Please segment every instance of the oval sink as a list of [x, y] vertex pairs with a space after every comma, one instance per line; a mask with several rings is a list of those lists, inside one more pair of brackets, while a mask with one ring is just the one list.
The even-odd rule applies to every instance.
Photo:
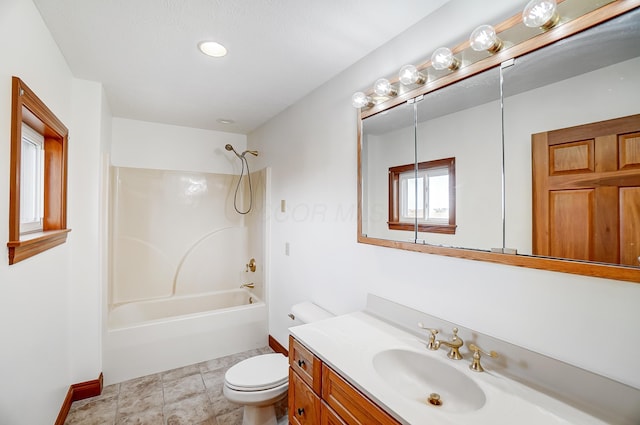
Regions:
[[[400, 349], [392, 349], [379, 352], [373, 357], [373, 366], [378, 375], [384, 379], [387, 384], [405, 397], [415, 401], [430, 408], [439, 409], [453, 413], [462, 413], [477, 410], [485, 404], [486, 398], [484, 393], [475, 381], [456, 369], [427, 355], [412, 351]], [[439, 395], [440, 406], [433, 400], [429, 403], [429, 398], [432, 393]]]

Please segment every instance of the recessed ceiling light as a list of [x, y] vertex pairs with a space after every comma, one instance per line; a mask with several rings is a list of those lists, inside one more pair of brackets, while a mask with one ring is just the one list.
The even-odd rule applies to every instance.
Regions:
[[203, 41], [198, 44], [198, 47], [202, 53], [214, 57], [224, 57], [227, 53], [227, 49], [222, 45], [216, 42], [212, 41]]
[[229, 125], [230, 124], [234, 124], [235, 122], [235, 121], [231, 119], [227, 119], [219, 118], [221, 119], [217, 119], [217, 122], [221, 124]]

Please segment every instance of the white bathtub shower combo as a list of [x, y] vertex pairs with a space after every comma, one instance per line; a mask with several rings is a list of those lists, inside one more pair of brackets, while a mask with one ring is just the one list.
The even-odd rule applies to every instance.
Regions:
[[[267, 169], [252, 174], [253, 188], [253, 208], [251, 214], [239, 215], [233, 209], [233, 190], [238, 178], [230, 175], [112, 167], [110, 284], [107, 293], [108, 304], [104, 318], [103, 369], [106, 384], [120, 382], [129, 379], [264, 346], [268, 342], [267, 309], [264, 297], [264, 210]], [[259, 266], [252, 272], [247, 264], [253, 256]], [[253, 288], [239, 288], [244, 283], [253, 283]]]

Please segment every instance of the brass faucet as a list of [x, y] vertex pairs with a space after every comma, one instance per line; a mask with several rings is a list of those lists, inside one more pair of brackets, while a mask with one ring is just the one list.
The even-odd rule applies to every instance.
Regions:
[[246, 288], [244, 287], [252, 289], [255, 288], [255, 284], [252, 282], [250, 283], [245, 283], [241, 285], [240, 284], [240, 288]]
[[457, 336], [458, 328], [452, 328], [453, 336], [450, 341], [436, 340], [436, 335], [440, 332], [436, 329], [430, 328], [425, 327], [422, 323], [418, 323], [418, 327], [426, 330], [430, 332], [429, 340], [426, 346], [428, 350], [438, 350], [442, 344], [443, 345], [450, 348], [450, 352], [446, 355], [451, 359], [459, 360], [463, 358], [459, 351], [459, 349], [463, 346], [464, 342], [462, 339]]
[[462, 339], [457, 336], [458, 328], [452, 328], [453, 336], [450, 341], [436, 340], [434, 343], [434, 348], [435, 350], [439, 349], [441, 345], [443, 345], [450, 348], [450, 352], [446, 355], [451, 359], [459, 360], [463, 358], [458, 349], [463, 346], [464, 342]]
[[469, 349], [474, 352], [472, 362], [469, 366], [470, 369], [477, 372], [483, 372], [484, 370], [480, 362], [481, 357], [480, 353], [483, 353], [493, 358], [499, 357], [495, 351], [488, 352], [483, 350], [474, 344], [469, 344]]

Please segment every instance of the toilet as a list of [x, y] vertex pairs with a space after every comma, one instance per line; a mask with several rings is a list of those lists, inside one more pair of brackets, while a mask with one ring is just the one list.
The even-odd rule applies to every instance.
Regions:
[[[273, 353], [260, 355], [243, 360], [228, 369], [225, 375], [223, 393], [229, 401], [244, 406], [242, 425], [278, 425], [275, 410], [275, 404], [287, 396], [288, 384], [288, 358], [280, 353]], [[298, 324], [307, 323], [332, 317], [332, 314], [312, 303], [306, 302], [292, 306], [292, 312], [289, 316]], [[282, 423], [287, 424], [286, 416]]]

